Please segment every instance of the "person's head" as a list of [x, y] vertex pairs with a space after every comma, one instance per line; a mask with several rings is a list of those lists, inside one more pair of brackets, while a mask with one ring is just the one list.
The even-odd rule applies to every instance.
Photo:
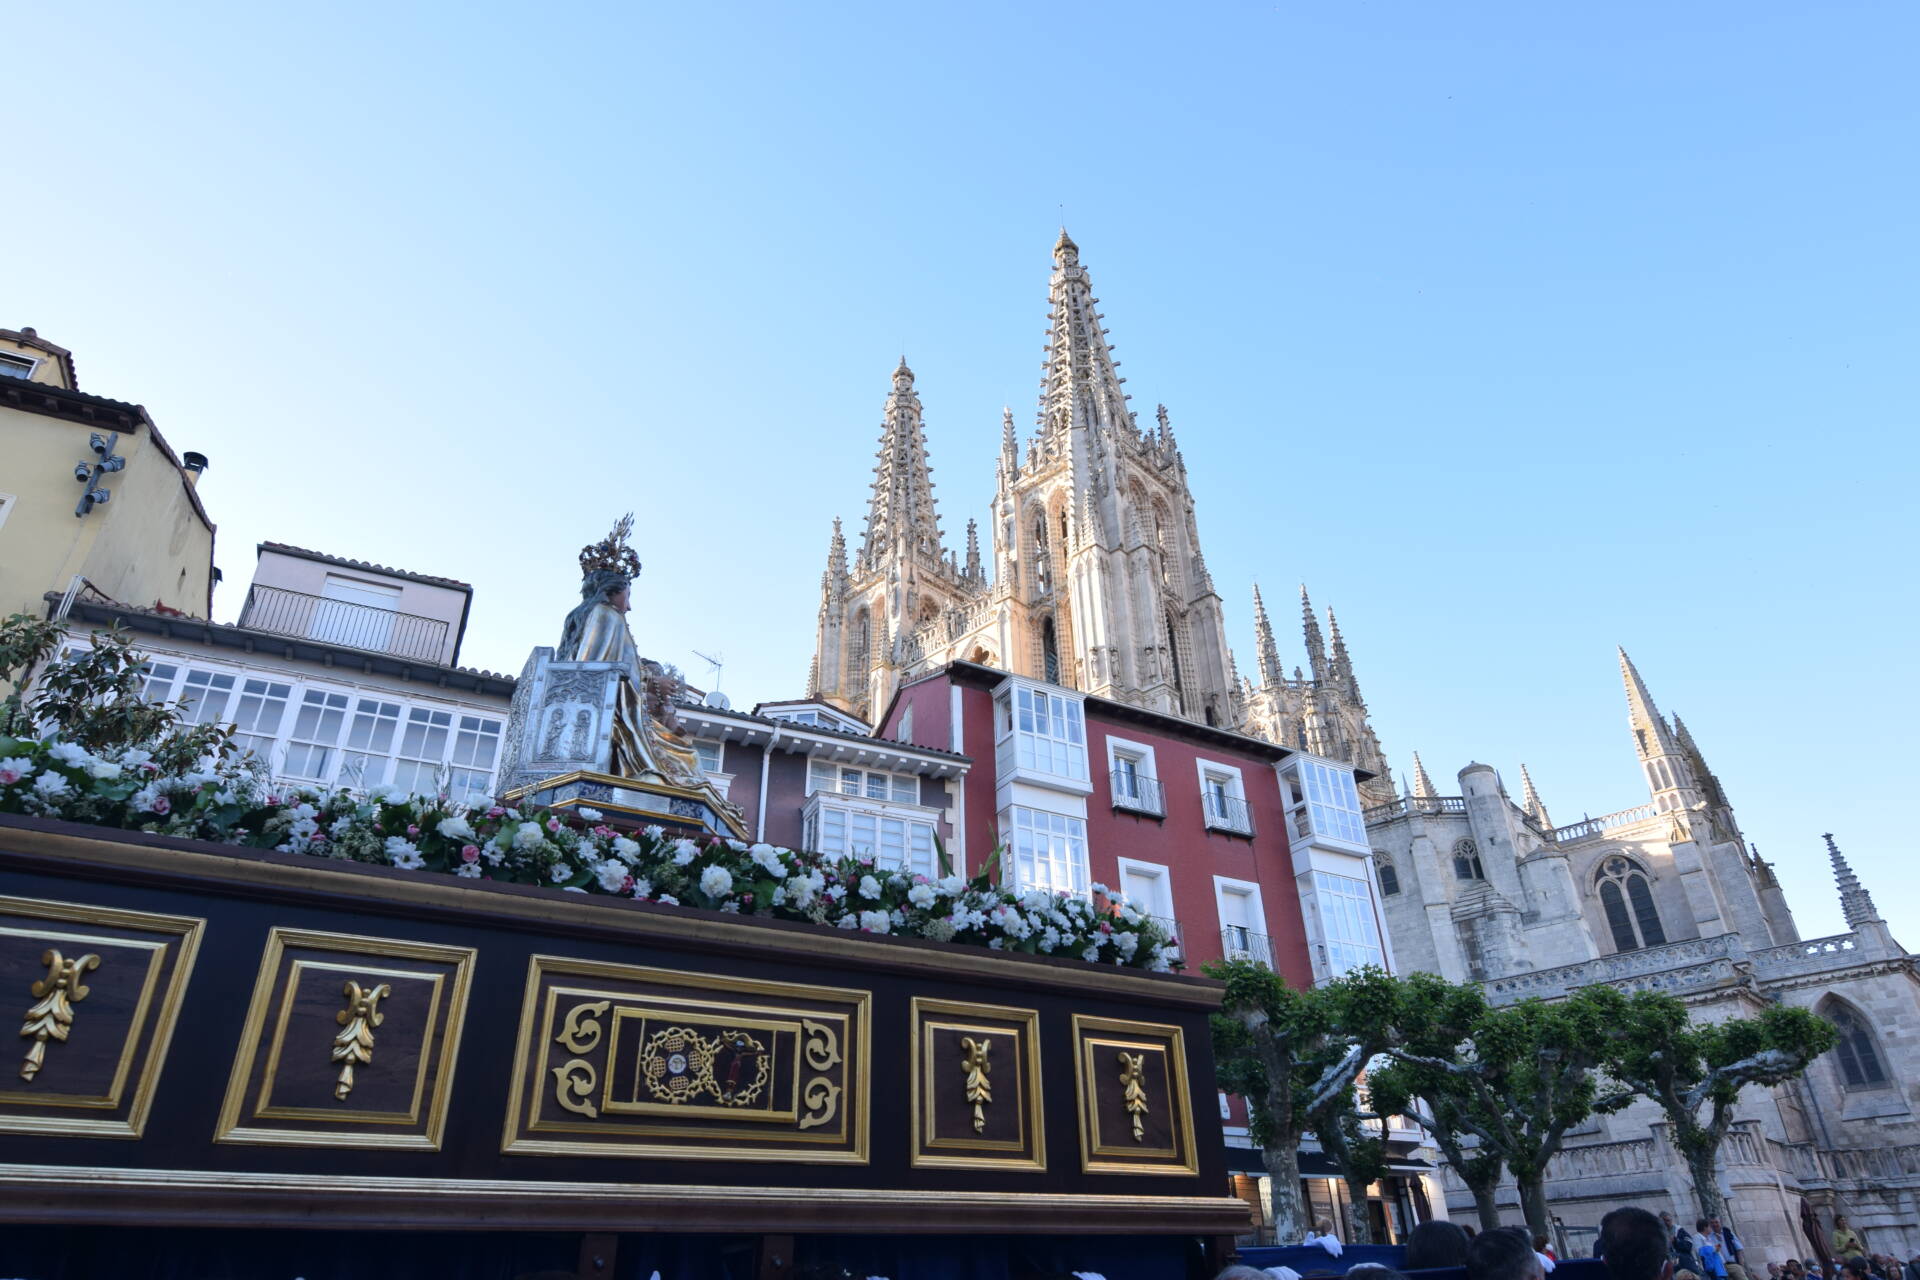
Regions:
[[1548, 1248], [1549, 1242], [1549, 1238], [1546, 1234], [1537, 1233], [1531, 1236], [1532, 1246], [1536, 1252], [1543, 1252]]
[[1708, 1231], [1709, 1225], [1709, 1220], [1705, 1218], [1700, 1218], [1696, 1220], [1695, 1229], [1697, 1232], [1704, 1233]]
[[1834, 1224], [1836, 1229], [1846, 1228], [1849, 1224], [1848, 1219], [1845, 1215], [1836, 1215], [1834, 1219]]
[[1402, 1272], [1384, 1264], [1376, 1263], [1360, 1263], [1350, 1268], [1346, 1273], [1346, 1280], [1409, 1280]]
[[1659, 1219], [1664, 1226], [1670, 1230], [1675, 1226], [1675, 1219], [1672, 1211], [1663, 1211], [1658, 1215]]
[[1325, 1236], [1333, 1233], [1333, 1223], [1330, 1217], [1322, 1216], [1315, 1218], [1313, 1226], [1315, 1234]]
[[1767, 1273], [1771, 1280], [1779, 1280], [1782, 1274], [1782, 1267], [1780, 1263], [1769, 1262], [1767, 1265]]
[[1604, 1259], [1611, 1280], [1669, 1280], [1674, 1270], [1669, 1247], [1670, 1214], [1658, 1218], [1641, 1207], [1621, 1207], [1608, 1212], [1600, 1222], [1596, 1252]]
[[1501, 1227], [1480, 1232], [1470, 1243], [1465, 1262], [1467, 1280], [1543, 1280], [1544, 1272], [1538, 1256], [1532, 1247], [1530, 1236], [1524, 1227]]
[[1409, 1271], [1465, 1265], [1470, 1237], [1460, 1224], [1446, 1220], [1429, 1220], [1414, 1227], [1406, 1238], [1404, 1265]]
[[1871, 1274], [1871, 1268], [1866, 1258], [1859, 1255], [1854, 1255], [1846, 1260], [1842, 1269], [1843, 1275], [1849, 1280], [1867, 1280]]

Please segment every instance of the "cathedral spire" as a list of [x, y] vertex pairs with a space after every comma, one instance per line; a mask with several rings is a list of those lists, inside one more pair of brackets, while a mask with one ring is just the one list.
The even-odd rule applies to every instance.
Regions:
[[1009, 481], [1017, 476], [1019, 471], [1019, 449], [1013, 416], [1012, 408], [1003, 406], [1003, 434], [1001, 454], [1001, 467], [1005, 476]]
[[1709, 769], [1699, 748], [1677, 711], [1670, 716], [1675, 737], [1688, 762], [1695, 780], [1700, 786], [1708, 802], [1716, 808], [1732, 808], [1716, 775]]
[[983, 578], [977, 520], [969, 518], [967, 527], [966, 558], [964, 568], [964, 574], [968, 579], [979, 580]]
[[1279, 657], [1274, 634], [1257, 582], [1253, 590], [1257, 653], [1257, 666], [1262, 684], [1274, 690], [1285, 684], [1285, 675]]
[[1547, 811], [1539, 796], [1525, 764], [1521, 763], [1520, 770], [1523, 787], [1522, 808], [1543, 829], [1550, 831], [1554, 828]]
[[1412, 797], [1422, 799], [1437, 798], [1437, 793], [1426, 771], [1417, 750], [1413, 755], [1413, 769], [1411, 793]]
[[1670, 730], [1657, 708], [1644, 682], [1622, 646], [1618, 653], [1629, 709], [1630, 723], [1640, 755], [1645, 758], [1677, 752]]
[[1304, 584], [1301, 584], [1300, 591], [1303, 619], [1304, 640], [1314, 681], [1318, 684], [1326, 682], [1329, 674], [1329, 662], [1320, 626]]
[[1082, 427], [1112, 426], [1130, 422], [1113, 353], [1105, 335], [1087, 271], [1080, 265], [1078, 247], [1063, 229], [1053, 251], [1054, 268], [1049, 285], [1050, 318], [1040, 399], [1042, 433], [1049, 436]]
[[914, 376], [903, 355], [892, 377], [892, 386], [886, 401], [873, 489], [860, 558], [861, 569], [870, 571], [894, 555], [911, 556], [919, 552], [932, 559], [939, 558], [942, 543], [925, 442], [920, 399], [914, 390]]
[[1839, 892], [1844, 918], [1850, 929], [1855, 929], [1864, 923], [1881, 921], [1881, 916], [1868, 891], [1864, 888], [1837, 846], [1831, 833], [1826, 833], [1823, 837], [1827, 846]]

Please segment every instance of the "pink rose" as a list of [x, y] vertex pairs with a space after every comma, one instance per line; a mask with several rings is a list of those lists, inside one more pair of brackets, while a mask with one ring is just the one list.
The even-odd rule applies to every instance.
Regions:
[[0, 785], [11, 785], [17, 782], [24, 776], [21, 772], [10, 769], [0, 769]]
[[417, 825], [409, 824], [406, 831], [409, 838], [414, 838], [419, 835], [420, 829]]
[[164, 795], [154, 797], [151, 807], [151, 811], [160, 815], [165, 815], [169, 813], [171, 808], [170, 798]]
[[478, 860], [480, 853], [479, 848], [472, 844], [465, 844], [460, 851], [462, 860], [467, 863], [472, 863]]
[[621, 887], [620, 892], [630, 894], [634, 888], [635, 880], [633, 876], [629, 875], [624, 880]]
[[562, 828], [562, 824], [557, 817], [550, 817], [546, 824], [547, 830], [552, 833], [558, 833]]
[[489, 808], [487, 812], [488, 817], [497, 819], [503, 816], [506, 812], [504, 808], [496, 805]]

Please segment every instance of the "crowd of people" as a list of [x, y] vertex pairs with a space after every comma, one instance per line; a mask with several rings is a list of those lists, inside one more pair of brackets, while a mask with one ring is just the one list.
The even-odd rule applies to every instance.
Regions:
[[[1608, 1280], [1920, 1280], [1920, 1253], [1904, 1262], [1894, 1255], [1869, 1251], [1862, 1236], [1843, 1215], [1836, 1217], [1828, 1239], [1831, 1265], [1809, 1257], [1764, 1262], [1764, 1276], [1756, 1271], [1739, 1236], [1717, 1218], [1699, 1218], [1690, 1231], [1668, 1211], [1657, 1215], [1638, 1207], [1621, 1207], [1602, 1217], [1592, 1256], [1604, 1262]], [[1559, 1262], [1546, 1238], [1517, 1225], [1481, 1231], [1451, 1221], [1435, 1220], [1417, 1225], [1405, 1240], [1404, 1270], [1373, 1263], [1361, 1263], [1344, 1271], [1345, 1280], [1408, 1280], [1407, 1273], [1464, 1267], [1466, 1280], [1544, 1280]], [[1263, 1269], [1236, 1263], [1216, 1280], [1307, 1280], [1340, 1274], [1332, 1271], [1295, 1272], [1285, 1267]], [[1305, 1243], [1318, 1244], [1337, 1256], [1330, 1221], [1322, 1219]]]

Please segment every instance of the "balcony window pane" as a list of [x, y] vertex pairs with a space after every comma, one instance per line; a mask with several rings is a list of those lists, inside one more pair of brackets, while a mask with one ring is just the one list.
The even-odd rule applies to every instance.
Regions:
[[1089, 879], [1084, 821], [1078, 818], [1015, 806], [1012, 811], [1015, 887], [1022, 889], [1038, 888], [1077, 894], [1088, 892]]
[[173, 664], [156, 662], [147, 662], [142, 667], [143, 684], [140, 694], [142, 700], [152, 703], [160, 703], [171, 699], [174, 682], [178, 676], [179, 668]]
[[359, 698], [348, 730], [347, 749], [339, 779], [346, 786], [370, 788], [387, 781], [389, 762], [399, 724], [400, 704], [365, 698]]
[[1315, 870], [1314, 880], [1329, 968], [1335, 976], [1365, 965], [1384, 966], [1384, 957], [1368, 885], [1361, 879]]
[[329, 775], [335, 748], [345, 721], [348, 699], [346, 695], [318, 690], [306, 690], [296, 718], [283, 770], [288, 776], [313, 780], [325, 780]]
[[188, 719], [193, 725], [221, 722], [228, 719], [227, 710], [235, 683], [234, 676], [197, 669], [189, 671], [178, 696]]
[[262, 760], [270, 761], [274, 742], [280, 731], [291, 692], [291, 684], [248, 678], [243, 684], [234, 715], [236, 731], [235, 740], [242, 750], [251, 752]]

